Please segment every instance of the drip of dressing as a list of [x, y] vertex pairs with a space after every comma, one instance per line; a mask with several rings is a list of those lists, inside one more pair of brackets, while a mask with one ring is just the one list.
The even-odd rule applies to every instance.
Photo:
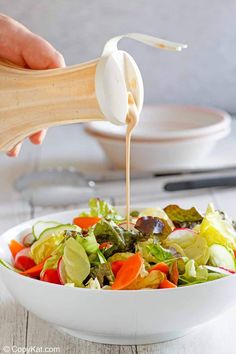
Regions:
[[[127, 128], [126, 133], [126, 211], [127, 229], [130, 230], [130, 167], [130, 148], [131, 138], [132, 132], [134, 128], [138, 121], [139, 115], [140, 106], [138, 111], [138, 109], [132, 93], [128, 91], [128, 102], [129, 106], [128, 113], [126, 119]], [[129, 33], [124, 35], [118, 36], [111, 39], [107, 42], [101, 55], [105, 57], [117, 51], [117, 46], [119, 41], [123, 38], [129, 38], [141, 42], [145, 44], [153, 47], [167, 50], [180, 51], [188, 46], [185, 44], [167, 41], [162, 39], [147, 35], [139, 33]], [[127, 89], [132, 89], [130, 82], [127, 86]]]
[[126, 120], [127, 125], [126, 134], [126, 187], [126, 212], [127, 230], [130, 230], [130, 152], [131, 140], [132, 132], [135, 126], [136, 126], [139, 119], [139, 114], [132, 94], [129, 91], [128, 96], [128, 100], [129, 108]]

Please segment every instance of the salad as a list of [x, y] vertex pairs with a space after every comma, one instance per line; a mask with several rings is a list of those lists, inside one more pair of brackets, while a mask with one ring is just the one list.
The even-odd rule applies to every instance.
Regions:
[[0, 264], [24, 276], [30, 277], [43, 281], [67, 286], [94, 289], [129, 290], [173, 288], [206, 282], [228, 276], [236, 272], [236, 234], [234, 222], [222, 212], [215, 210], [211, 203], [203, 215], [194, 207], [187, 210], [183, 209], [177, 205], [168, 205], [164, 209], [156, 208], [151, 208], [140, 211], [132, 211], [130, 215], [130, 226], [128, 230], [126, 220], [108, 202], [98, 199], [91, 199], [89, 203], [90, 211], [82, 213], [73, 219], [73, 223], [61, 224], [56, 221], [38, 221], [33, 225], [31, 233], [24, 235], [20, 242], [12, 240], [9, 245], [12, 256], [12, 265], [0, 259]]

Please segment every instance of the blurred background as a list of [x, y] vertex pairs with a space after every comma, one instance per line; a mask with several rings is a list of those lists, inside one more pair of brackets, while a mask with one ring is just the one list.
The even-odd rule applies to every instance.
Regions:
[[30, 0], [20, 0], [14, 1], [0, 0], [0, 11], [12, 17], [23, 23], [33, 31], [44, 37], [54, 45], [64, 56], [68, 65], [90, 60], [99, 56], [106, 40], [113, 36], [129, 32], [143, 32], [176, 41], [187, 43], [189, 48], [181, 53], [170, 53], [162, 51], [153, 51], [153, 49], [125, 39], [120, 46], [134, 56], [142, 72], [145, 86], [145, 103], [157, 103], [176, 102], [216, 106], [236, 114], [236, 67], [235, 63], [236, 43], [235, 24], [236, 0], [223, 1], [219, 0], [180, 0], [176, 1], [170, 0], [116, 0], [55, 0], [51, 1], [45, 0], [36, 1]]

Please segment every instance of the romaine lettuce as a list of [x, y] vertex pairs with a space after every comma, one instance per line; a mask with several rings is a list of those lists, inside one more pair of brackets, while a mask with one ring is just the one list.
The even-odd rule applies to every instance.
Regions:
[[198, 233], [192, 230], [188, 229], [181, 229], [172, 232], [166, 239], [165, 243], [170, 247], [176, 247], [176, 244], [179, 248], [179, 252], [183, 255], [187, 257], [196, 261], [198, 265], [207, 264], [209, 257], [209, 250], [206, 239], [198, 234]]
[[61, 243], [63, 241], [74, 233], [76, 234], [81, 230], [78, 226], [69, 224], [61, 224], [56, 227], [54, 227], [47, 229], [41, 234], [39, 239], [35, 242], [33, 244], [31, 247], [31, 253], [34, 260], [36, 264], [40, 263], [46, 259], [46, 258], [50, 257], [55, 250]]
[[215, 244], [219, 244], [228, 247], [232, 249], [236, 249], [236, 232], [231, 222], [223, 217], [221, 213], [215, 210], [212, 204], [209, 205], [205, 216], [201, 224], [200, 229], [200, 235], [205, 238], [209, 246]]

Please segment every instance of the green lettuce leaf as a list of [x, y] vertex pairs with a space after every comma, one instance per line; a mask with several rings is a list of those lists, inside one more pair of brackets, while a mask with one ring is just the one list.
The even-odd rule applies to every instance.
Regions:
[[137, 243], [135, 248], [136, 252], [139, 252], [145, 261], [149, 263], [157, 263], [156, 257], [150, 252], [149, 247], [153, 245], [154, 240], [151, 237], [150, 239], [146, 241], [140, 242]]
[[109, 222], [105, 220], [101, 221], [95, 225], [94, 231], [94, 235], [95, 235], [98, 242], [100, 243], [107, 242], [111, 242], [113, 245], [122, 250], [125, 248], [125, 241], [124, 234], [125, 230], [117, 226], [115, 222], [111, 221]]
[[100, 263], [102, 264], [107, 262], [106, 258], [105, 257], [102, 252], [98, 249], [97, 252], [98, 258]]
[[42, 262], [48, 257], [50, 257], [53, 252], [61, 243], [64, 239], [64, 233], [56, 235], [50, 235], [43, 239], [44, 240], [40, 239], [34, 243], [31, 247], [31, 253], [34, 260], [36, 264], [38, 264]]
[[228, 275], [221, 273], [223, 272], [217, 272], [217, 266], [214, 271], [208, 270], [207, 266], [201, 265], [203, 266], [197, 266], [197, 264], [193, 261], [195, 260], [189, 260], [185, 265], [185, 273], [179, 277], [180, 283], [180, 285], [190, 285], [197, 284], [214, 280], [227, 276]]
[[87, 235], [85, 236], [79, 235], [77, 236], [77, 240], [83, 247], [88, 254], [90, 254], [94, 253], [99, 249], [99, 245], [94, 234], [93, 228], [90, 228]]
[[164, 248], [158, 243], [148, 245], [147, 248], [148, 250], [155, 258], [156, 263], [163, 262], [167, 263], [174, 260], [175, 257], [172, 252], [173, 251]]
[[208, 281], [216, 280], [224, 277], [228, 275], [224, 275], [219, 273], [211, 272], [213, 273], [209, 273], [208, 276]]
[[67, 282], [73, 283], [77, 286], [83, 286], [82, 282], [86, 279], [90, 272], [90, 263], [87, 255], [82, 245], [78, 241], [73, 238], [69, 238], [65, 243], [63, 259], [65, 267]]
[[49, 257], [45, 262], [43, 268], [41, 272], [41, 275], [45, 273], [44, 272], [48, 269], [57, 269], [58, 262], [60, 258], [60, 256], [56, 255]]
[[206, 241], [203, 237], [199, 236], [197, 236], [195, 240], [192, 244], [182, 250], [184, 250], [184, 255], [190, 259], [196, 260], [194, 261], [199, 265], [203, 265], [207, 264], [209, 257], [209, 248]]
[[182, 255], [177, 252], [175, 248], [170, 247], [172, 248], [167, 249], [163, 247], [162, 247], [160, 243], [155, 241], [154, 239], [150, 238], [149, 240], [142, 242], [138, 242], [135, 247], [136, 251], [140, 253], [146, 262], [151, 263], [157, 263], [161, 262], [170, 263], [182, 256]]
[[206, 214], [200, 226], [200, 235], [206, 239], [208, 245], [210, 246], [214, 244], [219, 244], [226, 247], [230, 248], [235, 251], [236, 247], [236, 232], [233, 226], [231, 221], [225, 218], [220, 212], [215, 210], [213, 205], [211, 203], [207, 209]]
[[96, 224], [94, 229], [94, 233], [97, 240], [100, 244], [104, 242], [109, 242], [113, 245], [103, 252], [106, 258], [110, 257], [113, 254], [119, 252], [133, 252], [136, 243], [140, 240], [145, 240], [146, 236], [143, 235], [137, 231], [132, 230], [128, 231], [119, 226], [113, 221], [103, 220]]
[[122, 220], [125, 218], [118, 214], [118, 213], [114, 207], [112, 206], [107, 202], [98, 198], [93, 198], [89, 200], [90, 213], [83, 213], [79, 215], [82, 216], [90, 216], [104, 218], [108, 220], [112, 220], [117, 221]]
[[194, 284], [200, 283], [208, 281], [208, 270], [203, 266], [197, 266], [194, 260], [189, 260], [185, 265], [185, 273], [179, 277], [180, 282], [185, 285]]
[[101, 250], [98, 249], [95, 253], [91, 253], [89, 256], [89, 262], [90, 260], [91, 267], [100, 265], [100, 264], [108, 262], [107, 261], [105, 257], [101, 251]]
[[202, 265], [207, 264], [209, 257], [209, 248], [207, 244], [206, 239], [198, 234], [197, 232], [191, 232], [182, 233], [174, 232], [167, 237], [165, 241], [165, 244], [169, 247], [173, 247], [182, 254], [182, 255], [187, 257], [196, 261], [198, 265]]
[[112, 283], [114, 280], [114, 275], [111, 268], [111, 264], [108, 262], [104, 263], [103, 263], [91, 269], [90, 275], [93, 279], [97, 278], [101, 287], [102, 287], [105, 285]]

